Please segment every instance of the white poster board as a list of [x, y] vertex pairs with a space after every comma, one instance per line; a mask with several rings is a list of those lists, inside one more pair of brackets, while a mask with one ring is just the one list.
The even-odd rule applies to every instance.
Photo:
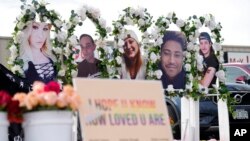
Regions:
[[73, 81], [78, 94], [80, 94], [82, 99], [82, 105], [79, 111], [80, 113], [80, 118], [82, 129], [82, 134], [85, 141], [171, 141], [173, 140], [171, 127], [168, 116], [166, 104], [165, 103], [163, 89], [160, 81], [118, 80], [110, 80], [75, 78]]

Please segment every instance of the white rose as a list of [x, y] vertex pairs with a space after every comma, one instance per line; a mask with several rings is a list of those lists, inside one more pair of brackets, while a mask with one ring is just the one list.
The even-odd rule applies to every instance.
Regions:
[[225, 78], [225, 72], [222, 70], [220, 70], [216, 72], [216, 75], [219, 79], [219, 81], [224, 83], [226, 79]]
[[68, 58], [72, 51], [71, 50], [68, 45], [64, 48], [64, 53], [65, 51], [64, 55], [67, 57], [65, 58]]
[[25, 25], [26, 24], [20, 21], [17, 25], [18, 29], [21, 30], [24, 28]]
[[156, 41], [156, 45], [161, 46], [163, 42], [162, 38], [158, 38]]
[[14, 74], [16, 71], [22, 74], [23, 74], [23, 71], [20, 65], [14, 65], [11, 69], [11, 70]]
[[123, 54], [124, 53], [124, 49], [120, 47], [119, 46], [118, 51]]
[[141, 26], [145, 25], [145, 21], [143, 19], [139, 19], [138, 22], [139, 26]]
[[129, 25], [133, 25], [133, 20], [129, 17], [125, 17], [124, 19], [128, 26]]
[[185, 24], [185, 22], [181, 19], [177, 19], [176, 24], [178, 27], [183, 27]]
[[47, 22], [48, 18], [45, 16], [43, 16], [43, 21], [46, 22]]
[[158, 80], [159, 79], [160, 79], [162, 75], [162, 71], [161, 70], [157, 70], [156, 69], [155, 74]]
[[174, 88], [173, 85], [168, 85], [167, 89], [165, 89], [169, 92], [174, 92]]
[[56, 35], [56, 39], [57, 38], [59, 42], [64, 43], [67, 37], [67, 36], [66, 32], [62, 31], [60, 32]]
[[118, 41], [118, 45], [119, 47], [123, 47], [124, 43], [124, 41], [120, 39]]
[[198, 88], [200, 93], [207, 94], [208, 92], [208, 88], [203, 86], [204, 85], [198, 84]]
[[188, 84], [186, 84], [186, 90], [192, 91], [193, 90], [192, 87], [193, 86], [192, 82]]
[[224, 57], [222, 56], [220, 56], [218, 60], [219, 60], [219, 63], [224, 63]]
[[196, 19], [194, 22], [195, 27], [198, 29], [201, 27], [202, 27], [202, 25], [199, 19]]
[[119, 56], [117, 56], [115, 60], [116, 60], [119, 65], [122, 63], [122, 58]]
[[105, 47], [106, 45], [106, 41], [105, 40], [101, 40], [101, 39], [96, 42], [96, 43], [98, 47]]
[[73, 34], [70, 38], [69, 36], [69, 41], [72, 46], [76, 46], [78, 44], [77, 39], [78, 38], [74, 35]]
[[56, 27], [60, 28], [62, 26], [63, 22], [57, 19], [57, 20], [54, 21], [54, 22], [56, 26]]
[[62, 49], [59, 47], [53, 47], [53, 51], [57, 54], [59, 55], [62, 54]]
[[11, 53], [12, 55], [12, 53], [16, 53], [17, 51], [17, 47], [14, 45], [12, 45], [9, 49]]
[[187, 46], [187, 50], [190, 51], [192, 51], [194, 47], [193, 43], [191, 42], [189, 42]]
[[85, 20], [87, 16], [86, 15], [86, 9], [87, 8], [83, 7], [79, 10], [78, 9], [78, 14], [80, 17], [83, 22]]
[[201, 72], [202, 72], [204, 68], [203, 65], [197, 64], [197, 69]]
[[191, 58], [191, 53], [189, 52], [185, 52], [184, 54], [186, 57], [187, 58]]
[[65, 76], [65, 70], [61, 69], [58, 73], [59, 76]]
[[63, 29], [68, 30], [70, 27], [71, 29], [72, 23], [70, 22], [66, 23], [63, 23]]
[[172, 19], [173, 15], [173, 12], [169, 12], [167, 16], [169, 19]]
[[77, 75], [77, 71], [76, 70], [72, 70], [71, 72], [71, 76], [74, 77], [78, 76]]
[[192, 71], [191, 70], [191, 65], [189, 64], [185, 64], [185, 70], [188, 72]]
[[151, 52], [150, 55], [150, 61], [151, 59], [154, 64], [157, 60], [157, 57], [155, 53], [153, 52]]
[[106, 32], [109, 33], [111, 32], [111, 28], [110, 27], [106, 27]]
[[130, 7], [129, 12], [132, 16], [135, 12], [135, 9]]
[[106, 27], [106, 20], [102, 18], [99, 18], [98, 20], [101, 27], [104, 28]]
[[74, 16], [72, 20], [72, 22], [75, 26], [76, 25], [80, 22], [80, 20], [78, 16]]
[[194, 79], [192, 74], [190, 74], [192, 73], [188, 74], [188, 78], [190, 81], [194, 81], [192, 80]]
[[98, 19], [100, 16], [100, 11], [101, 10], [97, 9], [90, 7], [89, 9], [89, 13], [91, 13], [92, 17], [96, 19]]

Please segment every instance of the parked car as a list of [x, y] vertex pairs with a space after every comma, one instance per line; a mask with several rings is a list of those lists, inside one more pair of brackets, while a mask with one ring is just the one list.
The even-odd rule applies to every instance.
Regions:
[[[233, 106], [235, 113], [235, 114], [234, 118], [229, 112], [230, 131], [231, 139], [234, 134], [235, 130], [242, 126], [246, 126], [249, 127], [250, 125], [250, 120], [249, 116], [250, 112], [250, 85], [235, 83], [226, 83], [228, 90], [232, 93], [231, 96], [236, 100], [236, 104], [231, 106]], [[200, 138], [204, 140], [209, 140], [207, 139], [214, 138], [219, 139], [219, 135], [218, 118], [217, 113], [219, 112], [214, 113], [214, 110], [217, 110], [217, 102], [216, 98], [212, 98], [209, 102], [207, 101], [200, 101], [200, 106], [210, 107], [210, 111], [208, 107], [204, 112], [200, 107]], [[180, 106], [176, 100], [170, 99], [166, 96], [166, 103], [168, 110], [170, 118], [172, 122], [173, 135], [175, 139], [180, 139], [181, 137], [181, 123], [181, 119]], [[216, 118], [211, 119], [210, 115], [212, 115]]]
[[223, 64], [223, 66], [226, 70], [226, 82], [229, 83], [235, 83], [250, 84], [250, 64], [238, 63], [230, 63], [226, 64]]

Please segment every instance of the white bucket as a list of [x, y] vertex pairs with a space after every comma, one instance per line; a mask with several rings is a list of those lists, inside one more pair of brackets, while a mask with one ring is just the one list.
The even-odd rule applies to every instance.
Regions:
[[0, 140], [3, 141], [8, 141], [8, 129], [9, 123], [7, 117], [7, 113], [5, 112], [0, 112]]
[[72, 129], [73, 123], [73, 112], [69, 111], [39, 111], [37, 112], [32, 112], [24, 114], [24, 121], [23, 125], [24, 131], [24, 141], [72, 141], [73, 137]]

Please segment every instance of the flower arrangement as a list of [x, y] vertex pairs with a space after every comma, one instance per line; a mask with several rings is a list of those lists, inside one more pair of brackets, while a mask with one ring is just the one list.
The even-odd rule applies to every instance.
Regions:
[[8, 120], [11, 122], [20, 123], [22, 122], [22, 118], [20, 118], [21, 116], [21, 110], [18, 106], [19, 102], [14, 100], [13, 101], [11, 95], [7, 92], [3, 90], [1, 90], [0, 93], [0, 112], [3, 111], [1, 112], [6, 112], [8, 115]]
[[150, 38], [147, 29], [151, 26], [152, 22], [151, 23], [152, 18], [145, 8], [141, 8], [135, 9], [131, 7], [130, 7], [123, 9], [124, 13], [124, 14], [119, 16], [118, 20], [113, 22], [114, 30], [113, 28], [112, 34], [116, 37], [114, 37], [116, 44], [116, 46], [113, 51], [112, 58], [107, 65], [108, 72], [110, 78], [121, 78], [118, 74], [118, 70], [120, 69], [122, 61], [122, 55], [124, 52], [123, 47], [124, 43], [123, 39], [125, 36], [126, 32], [125, 25], [137, 25], [139, 29], [142, 33], [142, 39], [141, 46], [145, 48], [146, 48], [150, 45], [149, 42]]
[[17, 100], [19, 103], [19, 107], [21, 107], [24, 113], [25, 112], [33, 111], [48, 110], [69, 110], [76, 111], [79, 107], [81, 102], [80, 101], [80, 96], [75, 93], [77, 92], [74, 91], [72, 86], [68, 85], [64, 86], [62, 91], [60, 91], [60, 87], [59, 83], [52, 81], [47, 84], [45, 84], [41, 82], [36, 81], [33, 85], [33, 91], [30, 91], [28, 94], [24, 93], [16, 93], [13, 98], [13, 100]]
[[[111, 28], [106, 26], [106, 22], [105, 19], [101, 18], [99, 9], [96, 9], [92, 7], [85, 5], [84, 4], [77, 12], [76, 14], [74, 10], [71, 11], [71, 15], [68, 22], [66, 24], [66, 28], [68, 32], [69, 41], [71, 41], [71, 38], [75, 38], [73, 34], [74, 32], [74, 30], [77, 25], [81, 26], [86, 19], [87, 18], [88, 18], [93, 22], [96, 27], [96, 31], [99, 38], [97, 41], [97, 49], [99, 53], [98, 53], [100, 57], [99, 57], [102, 62], [99, 67], [101, 72], [102, 72], [101, 77], [108, 77], [107, 75], [108, 73], [107, 72], [106, 65], [105, 65], [108, 61], [108, 50], [106, 46], [106, 43], [105, 38], [107, 38], [107, 32], [108, 34], [111, 30]], [[67, 46], [68, 46], [71, 48], [68, 50], [72, 50], [72, 47], [75, 45], [70, 43], [72, 42], [67, 42]], [[69, 62], [73, 61], [72, 55], [71, 58], [67, 60], [69, 60]]]
[[7, 111], [7, 107], [11, 101], [11, 97], [9, 93], [3, 90], [1, 90], [0, 93], [0, 111]]
[[[53, 31], [55, 32], [55, 36], [52, 40], [52, 51], [56, 58], [56, 63], [55, 61], [56, 69], [58, 73], [58, 78], [57, 78], [60, 83], [68, 84], [72, 84], [72, 77], [76, 76], [76, 66], [77, 64], [73, 61], [69, 61], [69, 59], [73, 54], [73, 53], [67, 44], [68, 42], [72, 44], [75, 40], [74, 41], [74, 36], [67, 36], [68, 30], [63, 30], [63, 25], [65, 25], [65, 22], [61, 20], [61, 16], [54, 10], [48, 10], [45, 6], [49, 4], [42, 0], [39, 2], [32, 0], [32, 4], [27, 4], [25, 0], [20, 1], [24, 3], [21, 6], [21, 14], [17, 17], [15, 22], [16, 24], [14, 29], [13, 38], [10, 43], [9, 48], [10, 52], [10, 56], [7, 62], [12, 72], [20, 76], [24, 76], [23, 67], [24, 63], [22, 59], [20, 59], [20, 44], [22, 40], [24, 34], [22, 31], [27, 25], [33, 21], [47, 22], [49, 21], [53, 26]], [[64, 58], [68, 58], [65, 61]]]

